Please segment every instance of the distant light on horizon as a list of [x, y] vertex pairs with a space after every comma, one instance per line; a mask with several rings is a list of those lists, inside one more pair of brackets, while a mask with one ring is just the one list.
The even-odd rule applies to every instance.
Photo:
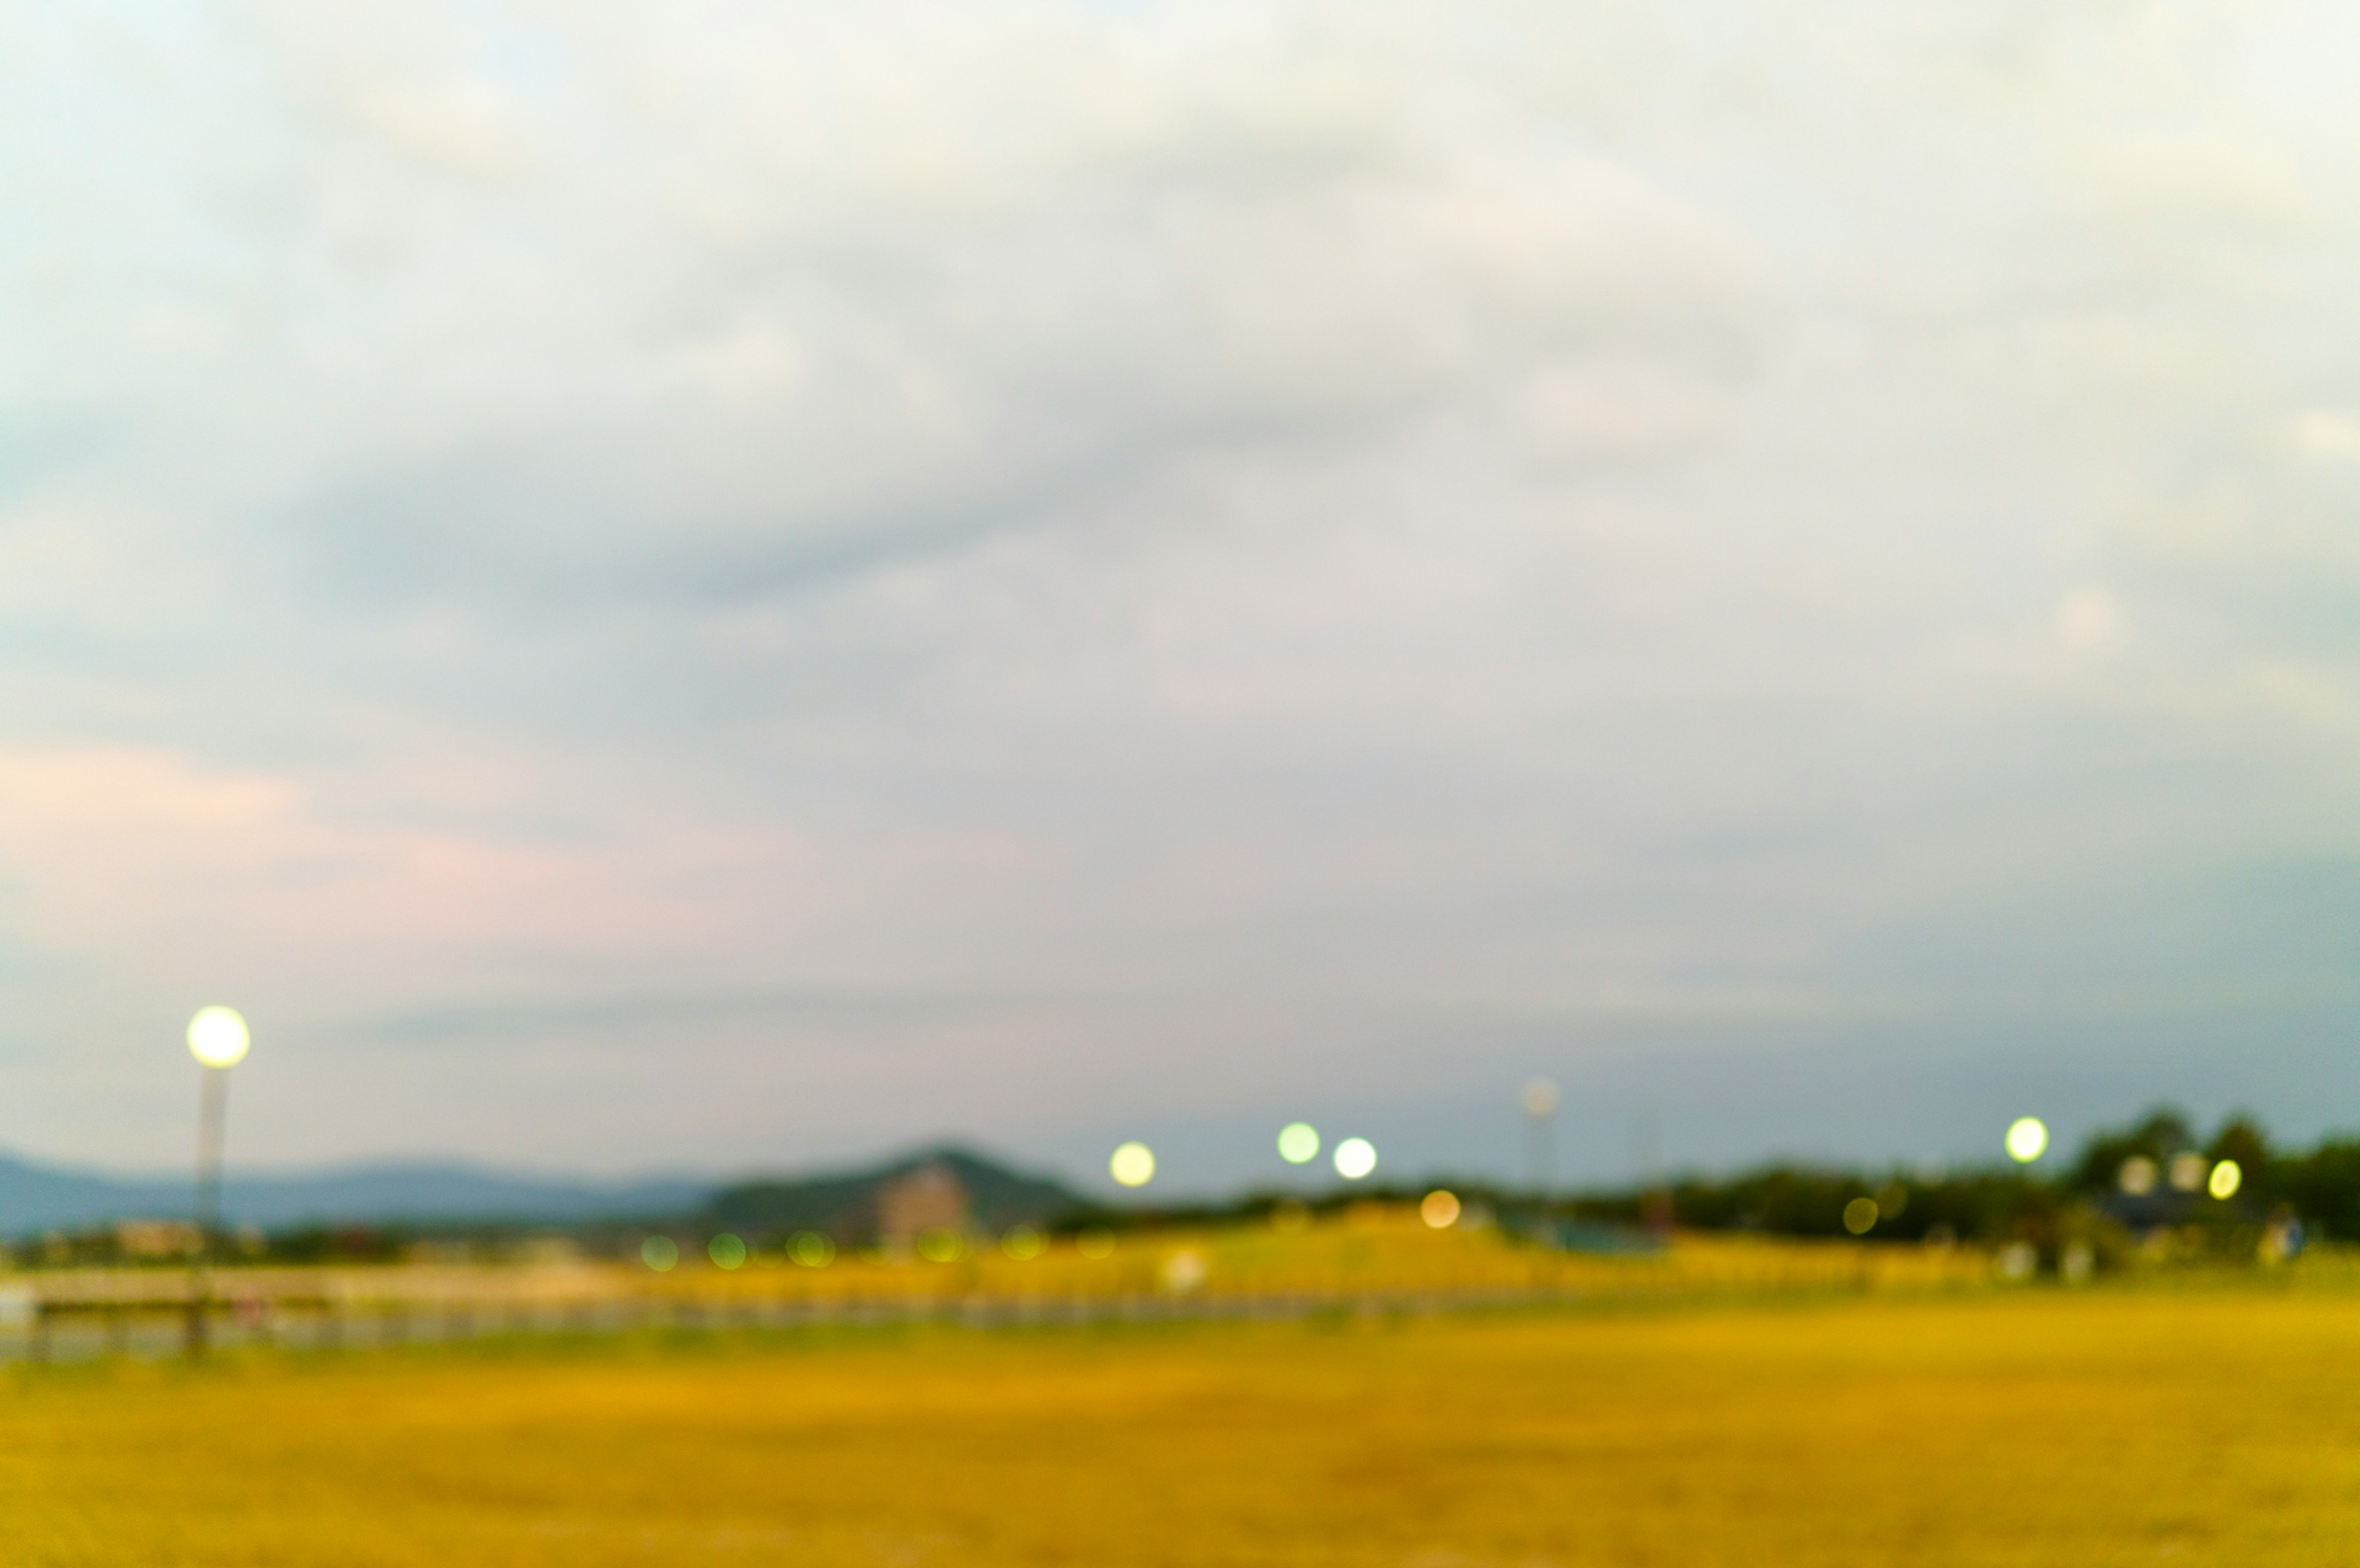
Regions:
[[1164, 1259], [1162, 1269], [1163, 1280], [1166, 1289], [1181, 1294], [1193, 1291], [1204, 1285], [1208, 1270], [1207, 1260], [1202, 1253], [1193, 1248], [1184, 1248], [1175, 1252]]
[[1350, 1138], [1338, 1144], [1332, 1158], [1336, 1171], [1348, 1181], [1360, 1181], [1371, 1173], [1377, 1165], [1377, 1155], [1372, 1144], [1365, 1138]]
[[2011, 1158], [2020, 1163], [2029, 1163], [2039, 1159], [2049, 1146], [2049, 1130], [2039, 1118], [2028, 1116], [2017, 1118], [2008, 1128], [2005, 1137], [2005, 1148]]
[[1133, 1140], [1123, 1143], [1115, 1149], [1109, 1159], [1109, 1168], [1113, 1180], [1125, 1187], [1137, 1188], [1147, 1184], [1154, 1175], [1156, 1164], [1153, 1153], [1143, 1142]]
[[1277, 1138], [1277, 1148], [1282, 1159], [1292, 1164], [1306, 1164], [1316, 1158], [1321, 1147], [1320, 1137], [1315, 1128], [1307, 1123], [1298, 1121], [1289, 1124], [1282, 1129]]
[[210, 1006], [201, 1008], [191, 1019], [186, 1035], [189, 1049], [197, 1061], [208, 1068], [225, 1069], [235, 1066], [246, 1056], [250, 1048], [250, 1032], [244, 1018], [235, 1009], [222, 1006]]

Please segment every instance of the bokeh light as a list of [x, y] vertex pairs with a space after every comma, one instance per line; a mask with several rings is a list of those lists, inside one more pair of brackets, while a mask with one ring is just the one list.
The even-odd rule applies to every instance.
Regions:
[[2160, 1172], [2155, 1160], [2146, 1155], [2133, 1155], [2123, 1161], [2117, 1172], [2117, 1184], [2122, 1192], [2132, 1196], [2145, 1196], [2154, 1192]]
[[1045, 1250], [1046, 1239], [1041, 1231], [1032, 1225], [1019, 1225], [1011, 1228], [1002, 1236], [1000, 1245], [1004, 1255], [1016, 1261], [1028, 1261], [1039, 1258]]
[[1338, 1144], [1332, 1158], [1336, 1171], [1347, 1180], [1357, 1181], [1367, 1177], [1376, 1168], [1377, 1155], [1371, 1143], [1367, 1138], [1350, 1138]]
[[1115, 1249], [1115, 1240], [1111, 1232], [1102, 1228], [1093, 1228], [1080, 1233], [1076, 1247], [1082, 1257], [1092, 1259], [1104, 1259], [1110, 1257]]
[[788, 1243], [787, 1255], [795, 1264], [809, 1268], [825, 1267], [833, 1260], [836, 1249], [831, 1238], [823, 1234], [812, 1231], [795, 1233]]
[[726, 1270], [738, 1269], [744, 1264], [748, 1256], [748, 1248], [743, 1239], [732, 1233], [724, 1232], [712, 1237], [707, 1247], [708, 1257], [716, 1266]]
[[1289, 1124], [1282, 1129], [1277, 1138], [1277, 1149], [1283, 1159], [1292, 1164], [1305, 1164], [1315, 1159], [1319, 1151], [1321, 1141], [1317, 1130], [1307, 1123], [1298, 1121]]
[[2023, 1116], [2011, 1123], [2005, 1136], [2005, 1148], [2011, 1158], [2021, 1163], [2028, 1163], [2039, 1159], [2049, 1145], [2049, 1132], [2044, 1123], [2037, 1117]]
[[1205, 1284], [1208, 1271], [1207, 1260], [1201, 1252], [1192, 1249], [1181, 1249], [1171, 1254], [1164, 1259], [1162, 1269], [1163, 1280], [1167, 1289], [1176, 1292], [1185, 1293], [1196, 1290]]
[[193, 1057], [206, 1067], [226, 1069], [238, 1063], [247, 1055], [251, 1037], [246, 1021], [238, 1012], [227, 1007], [210, 1006], [201, 1008], [191, 1020], [186, 1032], [187, 1044]]
[[1448, 1190], [1437, 1189], [1425, 1196], [1420, 1204], [1420, 1216], [1427, 1225], [1437, 1229], [1447, 1228], [1456, 1223], [1461, 1213], [1460, 1200]]
[[1134, 1140], [1123, 1143], [1114, 1150], [1109, 1160], [1109, 1171], [1113, 1179], [1121, 1185], [1133, 1188], [1143, 1186], [1152, 1180], [1155, 1170], [1155, 1160], [1152, 1150], [1144, 1143]]
[[2187, 1149], [2173, 1157], [2169, 1168], [2169, 1182], [2176, 1191], [2192, 1193], [2203, 1189], [2209, 1174], [2210, 1163], [2202, 1153]]
[[956, 1229], [935, 1228], [924, 1232], [917, 1240], [917, 1251], [921, 1257], [931, 1262], [945, 1263], [956, 1261], [966, 1253], [965, 1238]]
[[645, 1237], [639, 1253], [645, 1265], [657, 1272], [666, 1272], [674, 1268], [679, 1259], [679, 1247], [672, 1238], [667, 1236], [657, 1235]]
[[1554, 1115], [1559, 1103], [1559, 1091], [1553, 1082], [1546, 1078], [1535, 1078], [1524, 1084], [1519, 1094], [1520, 1103], [1526, 1116], [1538, 1119]]
[[1864, 1195], [1849, 1201], [1842, 1213], [1842, 1223], [1846, 1230], [1855, 1236], [1863, 1236], [1874, 1226], [1880, 1216], [1880, 1206], [1876, 1201]]
[[2226, 1200], [2234, 1195], [2242, 1184], [2242, 1169], [2235, 1160], [2223, 1159], [2212, 1167], [2207, 1184], [2207, 1190], [2215, 1200]]

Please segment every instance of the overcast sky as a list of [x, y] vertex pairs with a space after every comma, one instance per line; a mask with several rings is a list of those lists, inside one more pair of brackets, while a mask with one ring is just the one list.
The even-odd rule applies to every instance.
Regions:
[[2270, 0], [1880, 6], [1852, 0], [797, 4], [772, 0], [0, 0], [0, 1144], [42, 1158], [163, 1167], [184, 1158], [194, 1095], [179, 1029], [198, 1004], [237, 1005], [257, 1029], [232, 1115], [241, 1163], [438, 1152], [581, 1172], [816, 1165], [949, 1133], [1087, 1174], [1120, 1137], [1147, 1136], [1184, 1189], [1271, 1177], [1280, 1121], [1376, 1138], [1387, 1171], [1517, 1169], [1516, 1085], [1543, 1072], [1564, 1083], [1566, 1170], [1619, 1177], [1650, 1114], [1666, 1159], [1983, 1156], [2024, 1110], [2073, 1131], [2172, 1095], [2206, 1117], [2242, 1102], [2292, 1135], [2360, 1123], [2360, 12]]

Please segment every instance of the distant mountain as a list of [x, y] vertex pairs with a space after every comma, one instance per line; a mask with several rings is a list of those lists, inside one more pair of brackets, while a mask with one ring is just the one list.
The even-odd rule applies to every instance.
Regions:
[[[928, 1164], [941, 1164], [966, 1188], [974, 1222], [992, 1231], [1087, 1208], [1089, 1201], [1051, 1178], [1022, 1173], [971, 1150], [945, 1145], [850, 1171], [724, 1182], [682, 1176], [607, 1184], [545, 1179], [447, 1161], [370, 1162], [281, 1174], [230, 1174], [224, 1186], [224, 1222], [276, 1229], [309, 1224], [515, 1224], [558, 1225], [683, 1219], [756, 1236], [811, 1228], [846, 1238], [866, 1236], [874, 1226], [876, 1193], [883, 1184]], [[188, 1178], [135, 1178], [44, 1166], [0, 1155], [0, 1235], [93, 1226], [128, 1218], [184, 1216], [191, 1211], [191, 1189]]]
[[[693, 1211], [716, 1187], [711, 1180], [672, 1178], [613, 1184], [558, 1181], [500, 1172], [456, 1162], [388, 1160], [282, 1174], [230, 1175], [224, 1184], [223, 1209], [226, 1223], [277, 1228], [309, 1223], [518, 1222], [527, 1224], [567, 1224], [600, 1218], [661, 1217]], [[45, 1167], [0, 1155], [0, 1233], [89, 1226], [125, 1218], [186, 1216], [193, 1195], [189, 1179], [126, 1178]]]
[[790, 1179], [769, 1179], [741, 1182], [717, 1190], [694, 1219], [704, 1225], [757, 1236], [806, 1229], [825, 1232], [840, 1239], [867, 1236], [876, 1228], [878, 1192], [887, 1184], [931, 1164], [947, 1170], [966, 1191], [971, 1220], [985, 1230], [1000, 1231], [1020, 1224], [1039, 1224], [1093, 1206], [1090, 1201], [1050, 1177], [1022, 1173], [974, 1151], [951, 1145], [916, 1151], [869, 1168]]
[[231, 1177], [224, 1184], [224, 1212], [235, 1222], [272, 1228], [305, 1221], [409, 1222], [508, 1220], [536, 1224], [565, 1224], [597, 1219], [654, 1218], [685, 1212], [705, 1202], [716, 1185], [711, 1178], [669, 1177], [618, 1183], [571, 1181], [506, 1173], [461, 1163], [421, 1161], [354, 1165], [303, 1175]]
[[92, 1173], [46, 1168], [0, 1155], [0, 1232], [75, 1226], [124, 1217], [185, 1215], [190, 1210], [191, 1190], [185, 1181], [176, 1191], [164, 1184], [119, 1180]]

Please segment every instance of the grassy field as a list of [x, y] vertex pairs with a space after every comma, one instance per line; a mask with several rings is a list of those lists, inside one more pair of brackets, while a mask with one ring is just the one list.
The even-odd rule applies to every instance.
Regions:
[[15, 1371], [0, 1394], [0, 1561], [11, 1564], [1771, 1564], [2349, 1563], [2360, 1549], [2360, 1298], [2285, 1285], [2031, 1290], [1503, 1315], [983, 1334], [940, 1328], [823, 1338], [535, 1344], [318, 1358], [234, 1357], [197, 1370], [130, 1365]]
[[[1700, 1291], [1946, 1288], [1988, 1280], [1993, 1262], [1980, 1250], [1691, 1234], [1663, 1251], [1609, 1257], [1531, 1247], [1491, 1227], [1429, 1228], [1411, 1207], [1369, 1203], [1300, 1231], [1259, 1224], [1112, 1234], [1093, 1252], [1065, 1237], [1022, 1259], [978, 1237], [949, 1261], [843, 1255], [826, 1268], [797, 1268], [773, 1251], [759, 1252], [735, 1269], [709, 1266], [702, 1238], [685, 1236], [679, 1267], [661, 1275], [633, 1262], [581, 1260], [554, 1267], [441, 1265], [344, 1268], [221, 1268], [213, 1278], [221, 1297], [331, 1297], [359, 1306], [387, 1302], [617, 1300], [695, 1302], [1069, 1302], [1174, 1295], [1176, 1279], [1199, 1296], [1511, 1293], [1688, 1297]], [[77, 1301], [182, 1299], [188, 1276], [179, 1268], [27, 1270], [5, 1281], [38, 1295]]]

